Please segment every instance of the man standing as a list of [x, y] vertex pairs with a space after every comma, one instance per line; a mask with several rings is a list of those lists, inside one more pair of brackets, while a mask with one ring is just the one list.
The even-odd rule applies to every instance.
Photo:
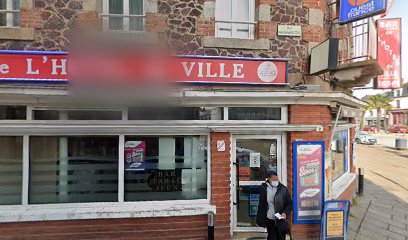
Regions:
[[[256, 221], [258, 225], [262, 227], [267, 228], [268, 236], [267, 240], [284, 240], [286, 236], [287, 232], [283, 231], [279, 225], [281, 224], [286, 225], [285, 221], [292, 211], [292, 199], [290, 195], [289, 191], [286, 186], [285, 186], [279, 182], [279, 177], [275, 171], [269, 171], [267, 180], [259, 188], [245, 189], [241, 190], [246, 193], [256, 194], [260, 194], [259, 201], [257, 216]], [[281, 221], [277, 216], [277, 215], [281, 217]]]

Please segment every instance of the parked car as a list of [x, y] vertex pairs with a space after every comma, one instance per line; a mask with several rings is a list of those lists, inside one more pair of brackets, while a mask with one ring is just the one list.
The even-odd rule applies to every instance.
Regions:
[[363, 131], [374, 132], [378, 132], [378, 128], [375, 126], [365, 126], [363, 129]]
[[408, 128], [404, 126], [392, 126], [390, 127], [389, 127], [388, 131], [391, 133], [401, 133], [405, 134], [408, 133]]
[[378, 143], [378, 141], [374, 136], [370, 135], [367, 133], [363, 131], [360, 131], [356, 133], [355, 140], [358, 144], [362, 144], [373, 145]]

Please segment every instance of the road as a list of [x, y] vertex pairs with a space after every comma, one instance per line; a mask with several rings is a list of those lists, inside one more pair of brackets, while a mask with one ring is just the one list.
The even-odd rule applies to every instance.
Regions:
[[408, 240], [408, 150], [399, 151], [392, 148], [395, 138], [379, 136], [381, 145], [370, 146], [364, 145], [358, 145], [357, 154], [357, 166], [365, 169], [365, 189], [363, 197], [359, 197], [352, 208], [349, 227], [349, 235], [348, 239], [355, 240], [386, 240], [395, 239]]

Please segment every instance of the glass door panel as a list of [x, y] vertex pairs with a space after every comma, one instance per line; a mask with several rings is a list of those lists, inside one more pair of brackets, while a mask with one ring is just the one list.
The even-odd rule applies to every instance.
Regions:
[[256, 227], [256, 216], [259, 198], [259, 194], [251, 194], [247, 192], [251, 188], [258, 188], [267, 177], [268, 171], [273, 170], [278, 172], [278, 154], [280, 147], [280, 139], [269, 139], [236, 139], [236, 178], [238, 189], [237, 187], [236, 200], [236, 227]]

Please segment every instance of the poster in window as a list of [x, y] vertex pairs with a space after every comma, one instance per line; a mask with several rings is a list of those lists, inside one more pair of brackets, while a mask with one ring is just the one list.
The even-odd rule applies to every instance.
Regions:
[[255, 217], [257, 216], [259, 201], [259, 194], [249, 194], [249, 213], [250, 217]]
[[294, 151], [293, 158], [294, 167], [293, 169], [295, 178], [294, 181], [294, 213], [295, 223], [301, 224], [314, 223], [320, 222], [324, 200], [324, 142], [295, 142], [293, 150]]
[[125, 143], [124, 149], [125, 157], [125, 171], [143, 171], [145, 168], [144, 164], [145, 158], [145, 142], [143, 141], [128, 141], [126, 142]]

